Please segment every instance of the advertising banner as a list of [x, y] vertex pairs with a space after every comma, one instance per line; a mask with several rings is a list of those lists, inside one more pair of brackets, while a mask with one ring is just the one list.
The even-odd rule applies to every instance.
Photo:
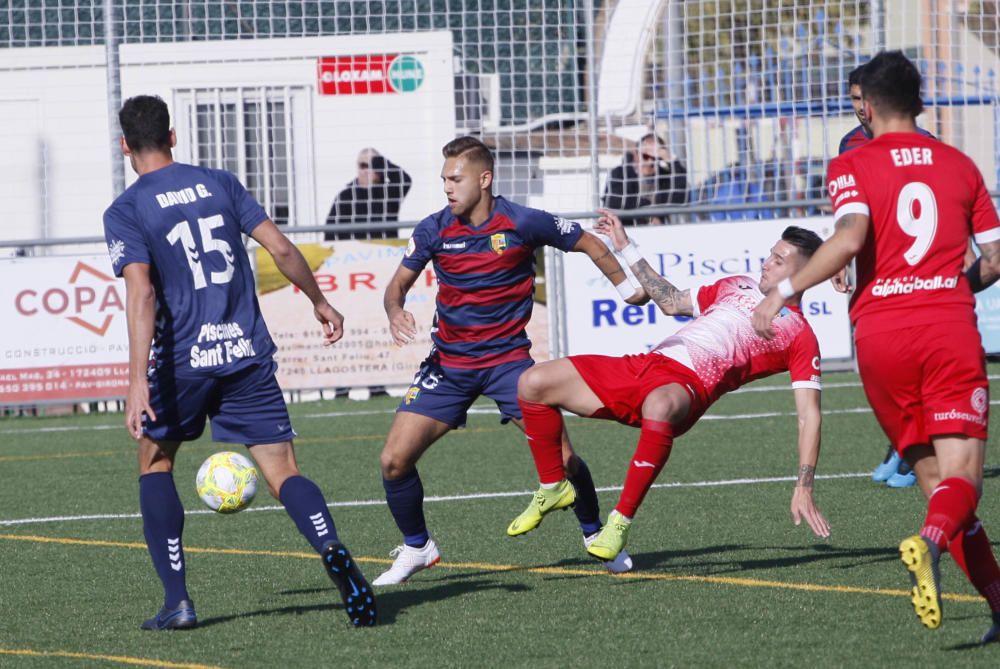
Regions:
[[126, 396], [128, 376], [128, 345], [124, 311], [125, 283], [112, 275], [107, 255], [68, 257], [17, 258], [0, 260], [0, 320], [3, 324], [3, 335], [0, 339], [0, 403], [9, 404], [62, 401], [75, 401], [122, 397]]
[[[431, 348], [430, 335], [437, 291], [437, 280], [430, 265], [425, 269], [407, 295], [405, 309], [413, 314], [418, 330], [416, 340], [400, 348], [392, 342], [383, 305], [383, 294], [406, 249], [405, 240], [338, 241], [331, 245], [309, 244], [299, 245], [327, 299], [345, 316], [345, 334], [341, 341], [330, 347], [323, 347], [321, 327], [314, 317], [307, 299], [278, 272], [268, 254], [260, 248], [257, 252], [259, 302], [270, 331], [277, 346], [278, 378], [284, 390], [408, 385]], [[536, 302], [528, 333], [533, 343], [532, 354], [537, 361], [549, 358], [547, 308]]]
[[[763, 221], [636, 227], [627, 230], [653, 268], [680, 289], [693, 289], [730, 275], [743, 274], [758, 280], [762, 263], [786, 226], [795, 225], [813, 230], [825, 239], [832, 234], [832, 220], [827, 217]], [[651, 302], [642, 306], [626, 305], [617, 292], [584, 254], [570, 253], [564, 258], [568, 348], [569, 354], [621, 355], [648, 351], [687, 322], [689, 317], [666, 316]], [[835, 292], [829, 282], [805, 292], [802, 311], [818, 336], [822, 356], [827, 360], [852, 358], [853, 351], [846, 296]]]

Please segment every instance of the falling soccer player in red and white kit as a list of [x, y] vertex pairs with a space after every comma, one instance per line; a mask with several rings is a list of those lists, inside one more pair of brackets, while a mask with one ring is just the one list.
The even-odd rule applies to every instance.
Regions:
[[[859, 370], [868, 399], [886, 435], [915, 470], [921, 490], [928, 498], [927, 514], [919, 534], [903, 539], [899, 551], [913, 583], [912, 602], [922, 624], [933, 630], [941, 624], [940, 554], [947, 549], [991, 607], [994, 624], [981, 641], [992, 641], [1000, 635], [1000, 571], [976, 512], [982, 486], [990, 391], [972, 294], [1000, 278], [1000, 223], [977, 166], [959, 150], [917, 133], [915, 119], [922, 110], [919, 71], [900, 51], [879, 53], [861, 72], [864, 113], [875, 135], [874, 140], [831, 161], [827, 186], [833, 203], [836, 231], [802, 270], [782, 283], [754, 312], [754, 328], [766, 339], [774, 335], [772, 319], [783, 307], [784, 301], [828, 278], [857, 256], [857, 286], [851, 300]], [[981, 260], [963, 274], [963, 259], [970, 234], [982, 252]]]
[[780, 335], [768, 342], [755, 335], [750, 320], [754, 307], [781, 281], [803, 266], [822, 241], [814, 232], [793, 226], [787, 227], [763, 264], [759, 282], [748, 276], [729, 276], [696, 289], [680, 290], [654, 271], [625, 233], [620, 220], [608, 210], [603, 210], [595, 231], [608, 235], [652, 300], [668, 315], [688, 315], [696, 318], [647, 353], [626, 356], [578, 355], [539, 364], [523, 372], [518, 383], [518, 398], [541, 485], [532, 502], [539, 517], [558, 507], [548, 503], [549, 491], [564, 480], [561, 452], [562, 408], [583, 417], [612, 419], [641, 429], [638, 444], [627, 471], [623, 491], [599, 536], [588, 546], [588, 553], [603, 560], [618, 554], [626, 545], [633, 516], [670, 455], [674, 439], [685, 433], [720, 396], [753, 380], [790, 370], [798, 418], [799, 472], [791, 503], [791, 513], [796, 526], [804, 519], [817, 536], [829, 537], [829, 525], [813, 501], [813, 481], [820, 448], [820, 362], [817, 338], [796, 303], [786, 307], [775, 324]]

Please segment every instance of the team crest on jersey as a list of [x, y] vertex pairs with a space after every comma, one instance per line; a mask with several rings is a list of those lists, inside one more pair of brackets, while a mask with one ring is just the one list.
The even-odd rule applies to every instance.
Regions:
[[108, 248], [111, 261], [113, 266], [117, 266], [119, 262], [123, 259], [125, 250], [125, 243], [121, 240], [114, 240], [108, 244]]
[[416, 386], [411, 386], [407, 391], [404, 397], [404, 404], [408, 405], [417, 400], [420, 392], [420, 388]]
[[490, 245], [492, 250], [499, 255], [503, 253], [507, 248], [507, 241], [505, 233], [495, 233], [490, 238]]

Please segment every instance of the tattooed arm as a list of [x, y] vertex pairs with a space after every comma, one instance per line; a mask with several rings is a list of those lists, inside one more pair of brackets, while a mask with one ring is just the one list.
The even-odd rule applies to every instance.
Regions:
[[665, 315], [693, 315], [693, 310], [692, 298], [690, 289], [680, 290], [655, 271], [644, 258], [640, 258], [635, 264], [629, 266], [649, 297], [660, 309]]
[[982, 244], [978, 244], [981, 254], [966, 271], [966, 276], [974, 293], [985, 289], [994, 284], [1000, 277], [1000, 241], [995, 241]]
[[797, 526], [804, 520], [818, 537], [828, 537], [830, 533], [828, 522], [816, 506], [813, 497], [813, 485], [820, 448], [821, 417], [820, 404], [820, 391], [810, 388], [794, 388], [794, 394], [798, 419], [798, 436], [799, 472], [790, 507], [793, 521]]
[[[641, 257], [629, 265], [631, 270], [650, 299], [667, 315], [693, 315], [693, 308], [690, 290], [680, 290], [655, 271], [646, 260]], [[594, 228], [595, 232], [608, 236], [612, 241], [615, 250], [620, 252], [632, 243], [628, 237], [619, 218], [608, 209], [599, 209], [600, 217]]]
[[[592, 261], [610, 282], [616, 287], [623, 282], [628, 281], [626, 274], [615, 255], [599, 238], [588, 232], [584, 232], [572, 250], [585, 253], [590, 257]], [[642, 289], [635, 289], [628, 283], [627, 287], [633, 291], [631, 296], [624, 298], [627, 303], [637, 305], [643, 305], [650, 300]]]

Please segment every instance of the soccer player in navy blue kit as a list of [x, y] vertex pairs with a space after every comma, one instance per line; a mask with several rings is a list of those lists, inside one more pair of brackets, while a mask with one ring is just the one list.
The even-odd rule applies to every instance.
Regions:
[[325, 345], [332, 345], [343, 336], [343, 316], [326, 301], [303, 257], [232, 173], [173, 162], [171, 149], [176, 143], [166, 104], [159, 97], [139, 96], [127, 100], [118, 114], [122, 132], [121, 147], [139, 178], [104, 213], [104, 228], [114, 272], [125, 279], [129, 351], [129, 380], [125, 424], [138, 445], [140, 506], [148, 549], [165, 591], [163, 608], [140, 626], [148, 630], [188, 629], [197, 626], [195, 609], [186, 587], [186, 565], [182, 542], [184, 511], [171, 474], [179, 444], [199, 438], [209, 418], [214, 441], [246, 444], [262, 473], [272, 495], [281, 501], [298, 528], [321, 557], [327, 573], [337, 585], [352, 625], [365, 626], [377, 622], [373, 591], [338, 537], [321, 489], [298, 471], [292, 441], [295, 436], [275, 373], [274, 346], [260, 312], [249, 259], [243, 248], [243, 234], [249, 235], [271, 254], [279, 270], [311, 300], [317, 320], [322, 324]]
[[[534, 249], [544, 246], [587, 253], [628, 303], [640, 304], [648, 300], [643, 290], [634, 289], [607, 244], [577, 224], [539, 210], [524, 207], [492, 194], [494, 159], [488, 147], [473, 137], [461, 137], [446, 144], [442, 151], [445, 161], [441, 176], [448, 205], [416, 226], [401, 264], [385, 290], [384, 302], [394, 342], [402, 346], [416, 337], [415, 318], [404, 309], [405, 297], [427, 263], [432, 261], [439, 284], [432, 351], [419, 370], [398, 409], [381, 454], [381, 467], [388, 505], [405, 542], [393, 551], [395, 563], [372, 583], [377, 586], [396, 584], [440, 561], [439, 549], [428, 531], [423, 512], [423, 486], [415, 465], [422, 453], [449, 430], [464, 426], [469, 406], [482, 394], [497, 402], [503, 422], [513, 421], [524, 430], [517, 398], [517, 379], [533, 362], [528, 351], [531, 345], [525, 330], [532, 311], [535, 274]], [[601, 526], [596, 490], [587, 466], [574, 452], [563, 432], [563, 456], [568, 478], [558, 488], [539, 490], [534, 499], [548, 509], [573, 506], [587, 542], [595, 538]], [[526, 513], [538, 520], [508, 528], [508, 535], [522, 534], [536, 527], [542, 516], [531, 506]], [[604, 564], [612, 571], [628, 571], [632, 561], [624, 552]]]

